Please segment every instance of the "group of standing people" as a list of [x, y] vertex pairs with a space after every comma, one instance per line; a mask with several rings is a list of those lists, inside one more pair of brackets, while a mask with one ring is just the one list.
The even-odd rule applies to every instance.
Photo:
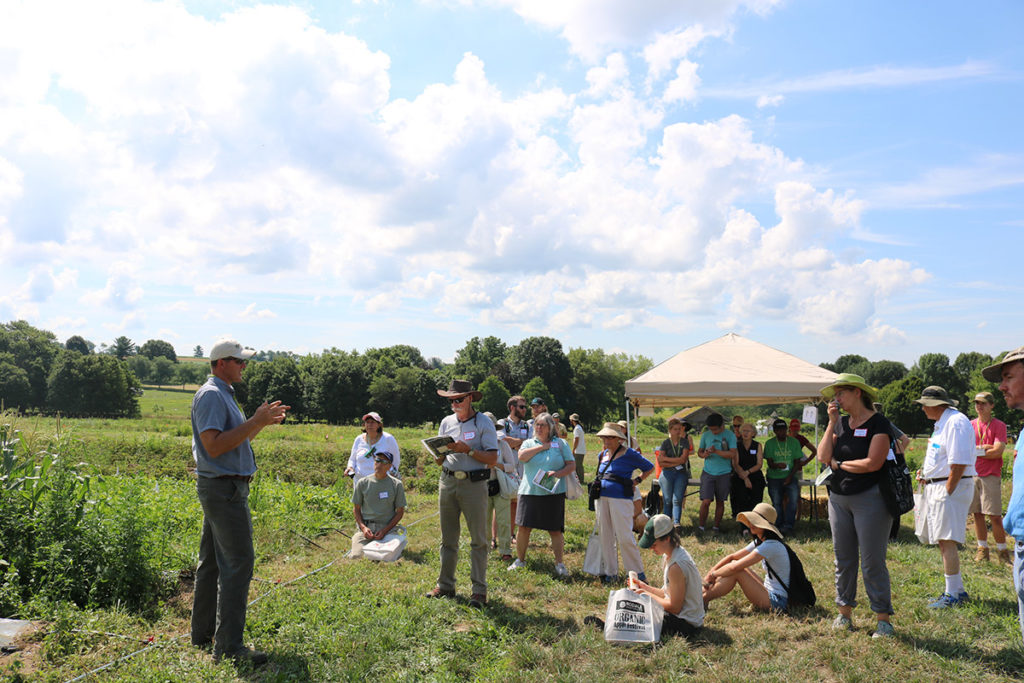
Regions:
[[[755, 607], [786, 610], [790, 569], [780, 541], [792, 524], [792, 508], [783, 501], [800, 499], [792, 485], [805, 458], [789, 442], [785, 423], [772, 425], [775, 438], [759, 449], [750, 428], [738, 425], [739, 437], [725, 430], [721, 415], [711, 415], [697, 452], [705, 462], [701, 483], [700, 528], [704, 527], [712, 502], [716, 502], [715, 529], [720, 525], [726, 495], [738, 490], [741, 507], [755, 503], [736, 515], [754, 540], [718, 563], [698, 583], [696, 566], [679, 541], [680, 479], [688, 480], [690, 443], [680, 424], [671, 423], [669, 437], [658, 452], [667, 512], [648, 521], [639, 546], [633, 534], [635, 488], [656, 469], [628, 440], [619, 423], [606, 423], [597, 434], [603, 445], [592, 486], [607, 582], [618, 574], [618, 550], [628, 571], [636, 573], [635, 589], [649, 594], [669, 612], [668, 629], [688, 634], [701, 627], [706, 604], [739, 586]], [[482, 395], [467, 381], [455, 380], [438, 394], [449, 401], [452, 413], [441, 422], [438, 434], [452, 436], [449, 452], [435, 459], [441, 470], [438, 493], [441, 533], [439, 578], [427, 598], [453, 597], [462, 518], [470, 534], [471, 606], [483, 607], [487, 599], [488, 528], [506, 513], [487, 501], [496, 469], [521, 475], [515, 521], [519, 528], [512, 570], [522, 568], [532, 529], [549, 532], [558, 576], [569, 574], [562, 560], [566, 479], [582, 465], [576, 415], [572, 448], [559, 435], [558, 422], [539, 405], [532, 422], [524, 424], [525, 398], [512, 397], [507, 420], [496, 422], [471, 407]], [[242, 641], [254, 556], [247, 488], [256, 469], [251, 443], [264, 427], [282, 422], [290, 406], [266, 401], [247, 420], [234, 399], [234, 388], [253, 353], [233, 340], [219, 340], [210, 351], [211, 376], [193, 398], [191, 415], [198, 495], [204, 514], [194, 592], [191, 637], [193, 645], [212, 648], [215, 657], [262, 665], [267, 654], [246, 647]], [[817, 459], [832, 470], [828, 511], [834, 544], [836, 597], [839, 612], [832, 627], [851, 630], [859, 564], [872, 611], [878, 620], [873, 637], [893, 636], [891, 588], [885, 553], [894, 517], [881, 491], [882, 468], [898, 446], [897, 430], [874, 408], [877, 392], [858, 376], [845, 373], [821, 392], [828, 403], [828, 424], [817, 448]], [[935, 425], [918, 478], [923, 488], [916, 531], [922, 542], [939, 545], [946, 587], [930, 608], [954, 608], [969, 599], [960, 574], [957, 546], [964, 543], [967, 514], [973, 511], [978, 531], [978, 559], [988, 559], [988, 546], [982, 530], [988, 515], [1001, 561], [1010, 560], [1005, 534], [1024, 539], [1024, 458], [1014, 462], [1011, 500], [1000, 525], [999, 481], [1006, 427], [991, 417], [992, 394], [977, 394], [978, 420], [968, 421], [942, 387], [927, 387], [917, 401]], [[400, 521], [406, 500], [397, 475], [400, 452], [378, 413], [363, 416], [364, 431], [353, 445], [346, 473], [357, 480], [353, 496], [362, 540], [380, 538]], [[986, 380], [997, 382], [1009, 408], [1024, 411], [1024, 346], [983, 370]], [[648, 586], [638, 548], [650, 547], [664, 558], [663, 588]], [[1013, 548], [1013, 579], [1024, 638], [1024, 540]], [[768, 462], [768, 476], [763, 478], [774, 505], [754, 501], [762, 462]], [[390, 518], [374, 517], [381, 501], [391, 498]], [[759, 560], [766, 571], [763, 582], [749, 570]]]

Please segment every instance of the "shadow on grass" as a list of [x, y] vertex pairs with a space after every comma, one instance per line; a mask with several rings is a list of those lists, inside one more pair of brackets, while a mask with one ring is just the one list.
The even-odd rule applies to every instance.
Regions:
[[956, 659], [973, 662], [981, 662], [995, 669], [1000, 673], [1015, 680], [1024, 680], [1024, 650], [1017, 647], [1005, 648], [994, 653], [988, 653], [963, 643], [952, 642], [936, 638], [917, 638], [898, 635], [899, 639], [917, 649], [934, 653], [946, 659]]
[[982, 605], [986, 614], [1001, 616], [1018, 616], [1018, 607], [1017, 602], [1006, 599], [972, 598], [970, 602], [974, 605]]
[[241, 664], [236, 666], [237, 675], [241, 679], [251, 681], [261, 681], [271, 679], [296, 680], [305, 681], [310, 680], [310, 669], [306, 658], [295, 654], [277, 654], [269, 653], [268, 663], [264, 667], [254, 668], [248, 664]]
[[401, 561], [407, 561], [416, 564], [426, 564], [426, 557], [430, 554], [436, 554], [436, 551], [432, 550], [410, 550], [407, 546], [400, 557]]

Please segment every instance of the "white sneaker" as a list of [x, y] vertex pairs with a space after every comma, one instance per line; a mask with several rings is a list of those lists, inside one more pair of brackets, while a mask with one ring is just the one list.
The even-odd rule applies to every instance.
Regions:
[[513, 571], [525, 567], [525, 562], [516, 558], [513, 563], [508, 566], [508, 571]]
[[569, 571], [563, 563], [557, 563], [555, 566], [555, 572], [556, 576], [562, 577], [566, 577], [569, 575]]

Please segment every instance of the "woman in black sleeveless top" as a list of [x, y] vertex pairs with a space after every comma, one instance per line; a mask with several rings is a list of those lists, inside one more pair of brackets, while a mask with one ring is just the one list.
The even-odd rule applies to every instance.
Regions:
[[762, 469], [763, 459], [762, 445], [754, 439], [755, 429], [751, 423], [741, 425], [737, 447], [738, 458], [734, 462], [731, 483], [731, 506], [734, 517], [743, 512], [751, 511], [757, 503], [762, 502], [766, 484]]

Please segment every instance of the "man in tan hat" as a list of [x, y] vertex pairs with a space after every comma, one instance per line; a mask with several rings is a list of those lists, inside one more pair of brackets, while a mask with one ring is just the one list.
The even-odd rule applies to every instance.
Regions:
[[[1014, 462], [1010, 500], [1003, 521], [1005, 532], [1016, 539], [1014, 551], [1013, 577], [1018, 603], [1019, 618], [1023, 641], [1024, 639], [1024, 457], [1020, 457], [1020, 445], [1024, 440], [1024, 430], [1022, 430], [1016, 441], [1018, 449]], [[991, 382], [999, 382], [998, 388], [1002, 393], [1007, 406], [1011, 409], [1024, 411], [1024, 345], [1004, 355], [1002, 360], [982, 370], [983, 378]]]
[[442, 466], [438, 495], [441, 527], [440, 570], [436, 586], [426, 594], [429, 598], [455, 597], [455, 570], [457, 563], [460, 532], [460, 515], [464, 516], [471, 538], [471, 570], [472, 592], [469, 605], [481, 608], [487, 601], [486, 571], [488, 555], [487, 530], [488, 491], [486, 482], [491, 472], [489, 467], [496, 464], [498, 451], [497, 437], [493, 422], [476, 411], [470, 403], [483, 397], [469, 381], [456, 379], [451, 381], [448, 391], [437, 390], [438, 395], [449, 400], [453, 414], [443, 419], [437, 435], [453, 437], [454, 441], [449, 447], [451, 451], [434, 462]]
[[1005, 444], [1007, 439], [1007, 429], [1005, 423], [993, 417], [994, 397], [990, 392], [980, 392], [973, 398], [978, 417], [971, 422], [975, 435], [977, 476], [975, 480], [974, 497], [969, 512], [973, 514], [978, 546], [976, 561], [989, 561], [988, 531], [985, 519], [987, 515], [992, 528], [992, 533], [997, 546], [999, 562], [1012, 564], [1002, 523], [1001, 477]]
[[974, 433], [968, 418], [956, 409], [957, 401], [951, 399], [942, 387], [928, 386], [917, 401], [928, 418], [935, 421], [933, 433], [928, 442], [924, 462], [916, 477], [924, 485], [920, 505], [916, 513], [924, 518], [918, 526], [918, 538], [925, 544], [938, 544], [941, 553], [945, 578], [945, 589], [941, 596], [928, 606], [934, 610], [959, 606], [969, 599], [960, 571], [958, 546], [964, 544], [967, 513], [973, 497], [975, 469]]

